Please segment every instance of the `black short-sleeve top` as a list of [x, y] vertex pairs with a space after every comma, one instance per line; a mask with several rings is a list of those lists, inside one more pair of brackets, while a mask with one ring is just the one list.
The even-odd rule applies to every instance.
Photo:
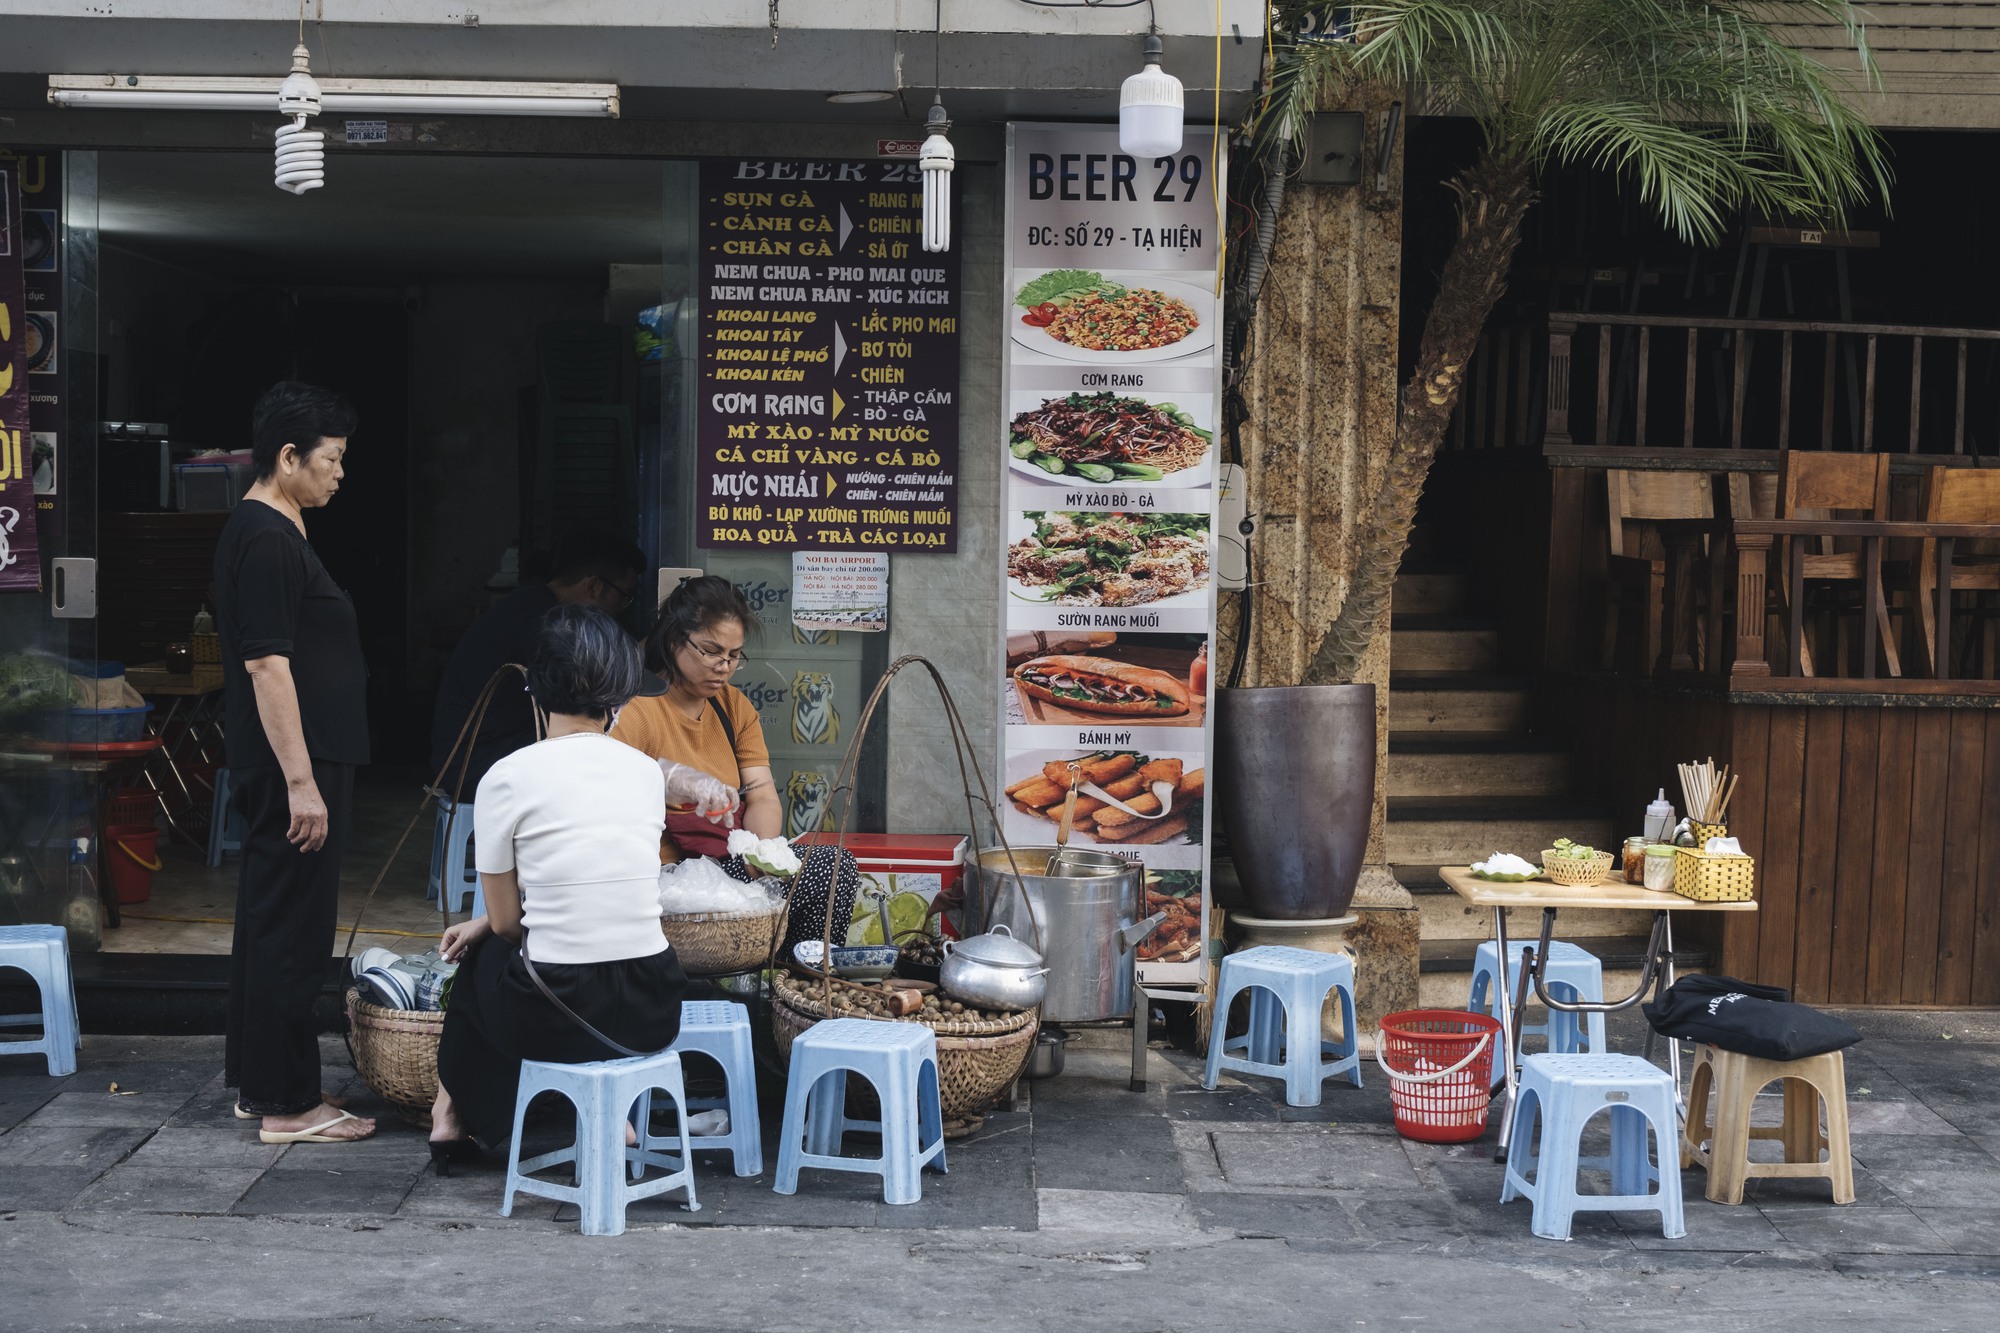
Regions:
[[246, 497], [231, 513], [217, 545], [214, 570], [218, 628], [225, 688], [227, 761], [233, 769], [275, 764], [276, 757], [264, 730], [245, 661], [275, 655], [289, 658], [307, 749], [315, 761], [360, 765], [370, 761], [366, 700], [367, 673], [354, 606], [292, 521], [272, 506]]

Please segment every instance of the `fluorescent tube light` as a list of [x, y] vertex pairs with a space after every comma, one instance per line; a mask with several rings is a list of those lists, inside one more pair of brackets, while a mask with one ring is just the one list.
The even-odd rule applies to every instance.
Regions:
[[[615, 118], [620, 114], [618, 85], [421, 80], [327, 79], [319, 80], [324, 114], [367, 114], [496, 115]], [[130, 110], [270, 111], [277, 108], [281, 79], [122, 75], [74, 76], [49, 77], [48, 101], [59, 107]]]

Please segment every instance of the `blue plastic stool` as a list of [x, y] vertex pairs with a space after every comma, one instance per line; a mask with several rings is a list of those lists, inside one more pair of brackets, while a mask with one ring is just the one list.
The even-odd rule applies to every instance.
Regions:
[[[690, 1142], [686, 1130], [686, 1107], [679, 1056], [670, 1050], [655, 1055], [592, 1063], [570, 1064], [523, 1061], [517, 1098], [501, 1216], [510, 1216], [517, 1191], [579, 1205], [582, 1235], [622, 1235], [628, 1203], [678, 1188], [685, 1190], [687, 1210], [698, 1211]], [[524, 1114], [536, 1094], [551, 1091], [566, 1096], [577, 1110], [577, 1138], [573, 1145], [523, 1161], [519, 1159]], [[627, 1123], [637, 1103], [655, 1089], [666, 1092], [680, 1114], [679, 1156], [675, 1157], [623, 1142]], [[573, 1161], [576, 1184], [566, 1186], [532, 1179], [532, 1173]], [[626, 1184], [623, 1171], [627, 1163], [660, 1168], [670, 1173], [655, 1180]]]
[[[1357, 1036], [1353, 961], [1346, 955], [1279, 946], [1258, 946], [1223, 957], [1203, 1086], [1213, 1090], [1223, 1069], [1275, 1077], [1285, 1080], [1288, 1106], [1319, 1106], [1324, 1081], [1345, 1072], [1357, 1088], [1362, 1086]], [[1320, 1039], [1321, 1011], [1329, 991], [1338, 991], [1343, 1015], [1343, 1037], [1338, 1043]], [[1237, 992], [1250, 989], [1250, 1020], [1247, 1034], [1232, 1038], [1223, 1036], [1230, 1006]]]
[[[796, 1194], [802, 1166], [881, 1175], [885, 1202], [894, 1205], [921, 1200], [921, 1172], [926, 1163], [946, 1172], [935, 1034], [921, 1024], [857, 1019], [836, 1019], [818, 1022], [793, 1039], [775, 1189], [780, 1194]], [[848, 1073], [859, 1073], [873, 1084], [882, 1109], [880, 1122], [848, 1120], [844, 1115]], [[848, 1129], [880, 1132], [883, 1150], [881, 1158], [862, 1159], [839, 1156], [841, 1140]]]
[[427, 899], [437, 901], [441, 891], [451, 894], [448, 904], [450, 911], [464, 910], [468, 903], [473, 904], [475, 916], [483, 914], [483, 902], [478, 875], [470, 854], [474, 828], [474, 804], [465, 800], [456, 804], [441, 796], [437, 800], [437, 811], [431, 862], [427, 880]]
[[[1545, 986], [1557, 1000], [1603, 1002], [1602, 962], [1578, 945], [1552, 940], [1543, 973]], [[1595, 1054], [1607, 1051], [1603, 1013], [1583, 1015], [1550, 1010], [1548, 1023], [1521, 1026], [1521, 1036], [1542, 1035], [1548, 1040], [1548, 1053], [1579, 1053], [1585, 1050], [1584, 1033], [1588, 1034], [1587, 1050]], [[1497, 972], [1497, 948], [1491, 939], [1480, 944], [1476, 953], [1467, 1008], [1473, 1012], [1491, 1015], [1497, 1011], [1497, 995], [1492, 984]], [[1533, 942], [1509, 940], [1506, 988], [1511, 1001], [1520, 977], [1523, 955]], [[1502, 1069], [1497, 1061], [1493, 1066], [1497, 1084]], [[1587, 1018], [1587, 1027], [1579, 1028], [1579, 1017]]]
[[214, 777], [205, 863], [212, 868], [220, 865], [225, 854], [240, 853], [242, 841], [242, 819], [231, 805], [232, 785], [229, 769], [225, 766], [217, 769]]
[[[726, 1001], [692, 1001], [681, 1004], [681, 1030], [671, 1049], [678, 1054], [699, 1053], [715, 1060], [725, 1076], [726, 1094], [723, 1098], [687, 1098], [686, 1107], [691, 1111], [726, 1109], [730, 1125], [726, 1132], [691, 1135], [690, 1141], [696, 1150], [729, 1150], [737, 1177], [761, 1175], [763, 1164], [750, 1021], [744, 1005]], [[651, 1093], [641, 1099], [638, 1122], [644, 1149], [670, 1147], [675, 1138], [650, 1133]], [[642, 1166], [634, 1161], [632, 1169], [636, 1179]]]
[[[1524, 1060], [1501, 1197], [1502, 1204], [1525, 1195], [1533, 1201], [1531, 1229], [1540, 1238], [1567, 1240], [1576, 1211], [1659, 1211], [1665, 1239], [1685, 1236], [1680, 1174], [1679, 1126], [1673, 1076], [1639, 1057], [1613, 1054], [1534, 1054]], [[1580, 1158], [1580, 1136], [1594, 1114], [1609, 1107], [1611, 1150], [1609, 1157]], [[1612, 1194], [1578, 1195], [1577, 1172], [1583, 1168], [1610, 1169]], [[1647, 1155], [1647, 1129], [1650, 1123], [1657, 1162]], [[1536, 1121], [1541, 1121], [1539, 1153], [1534, 1152]]]
[[39, 1013], [0, 1015], [0, 1027], [13, 1028], [40, 1023], [42, 1035], [36, 1039], [0, 1039], [0, 1054], [44, 1054], [52, 1078], [75, 1074], [81, 1038], [75, 993], [69, 965], [66, 931], [53, 925], [0, 926], [0, 968], [14, 968], [26, 972], [36, 982], [42, 1002]]

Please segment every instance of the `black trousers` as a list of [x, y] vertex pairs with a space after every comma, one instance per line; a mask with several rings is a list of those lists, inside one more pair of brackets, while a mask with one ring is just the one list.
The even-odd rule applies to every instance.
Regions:
[[[515, 943], [495, 934], [480, 941], [464, 959], [452, 982], [438, 1053], [439, 1080], [453, 1100], [464, 1130], [486, 1147], [496, 1147], [510, 1138], [522, 1062], [582, 1063], [621, 1058], [623, 1053], [603, 1045], [550, 1003], [532, 983]], [[630, 1050], [649, 1053], [666, 1049], [677, 1038], [686, 976], [671, 948], [640, 958], [584, 964], [535, 963], [537, 973], [564, 1004], [607, 1037]]]
[[286, 839], [291, 814], [286, 781], [278, 765], [230, 770], [234, 806], [245, 822], [234, 934], [225, 1059], [225, 1082], [241, 1089], [240, 1105], [258, 1115], [295, 1115], [320, 1104], [322, 1085], [314, 1005], [325, 981], [336, 929], [340, 869], [351, 822], [354, 766], [314, 761], [313, 774], [329, 815], [329, 836], [318, 852], [302, 853]]

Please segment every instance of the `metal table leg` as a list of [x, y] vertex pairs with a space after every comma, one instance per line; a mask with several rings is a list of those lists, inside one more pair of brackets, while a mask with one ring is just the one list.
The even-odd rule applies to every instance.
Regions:
[[1500, 961], [1495, 982], [1500, 1026], [1499, 1049], [1496, 1053], [1501, 1063], [1504, 1097], [1500, 1133], [1494, 1156], [1496, 1162], [1505, 1163], [1516, 1102], [1515, 1050], [1518, 1044], [1515, 1001], [1507, 984], [1507, 968], [1508, 946], [1504, 908], [1494, 907], [1494, 937]]
[[1135, 984], [1134, 988], [1132, 1066], [1129, 1086], [1131, 1091], [1144, 1091], [1147, 1084], [1147, 1042], [1150, 1013], [1150, 999], [1143, 987]]

